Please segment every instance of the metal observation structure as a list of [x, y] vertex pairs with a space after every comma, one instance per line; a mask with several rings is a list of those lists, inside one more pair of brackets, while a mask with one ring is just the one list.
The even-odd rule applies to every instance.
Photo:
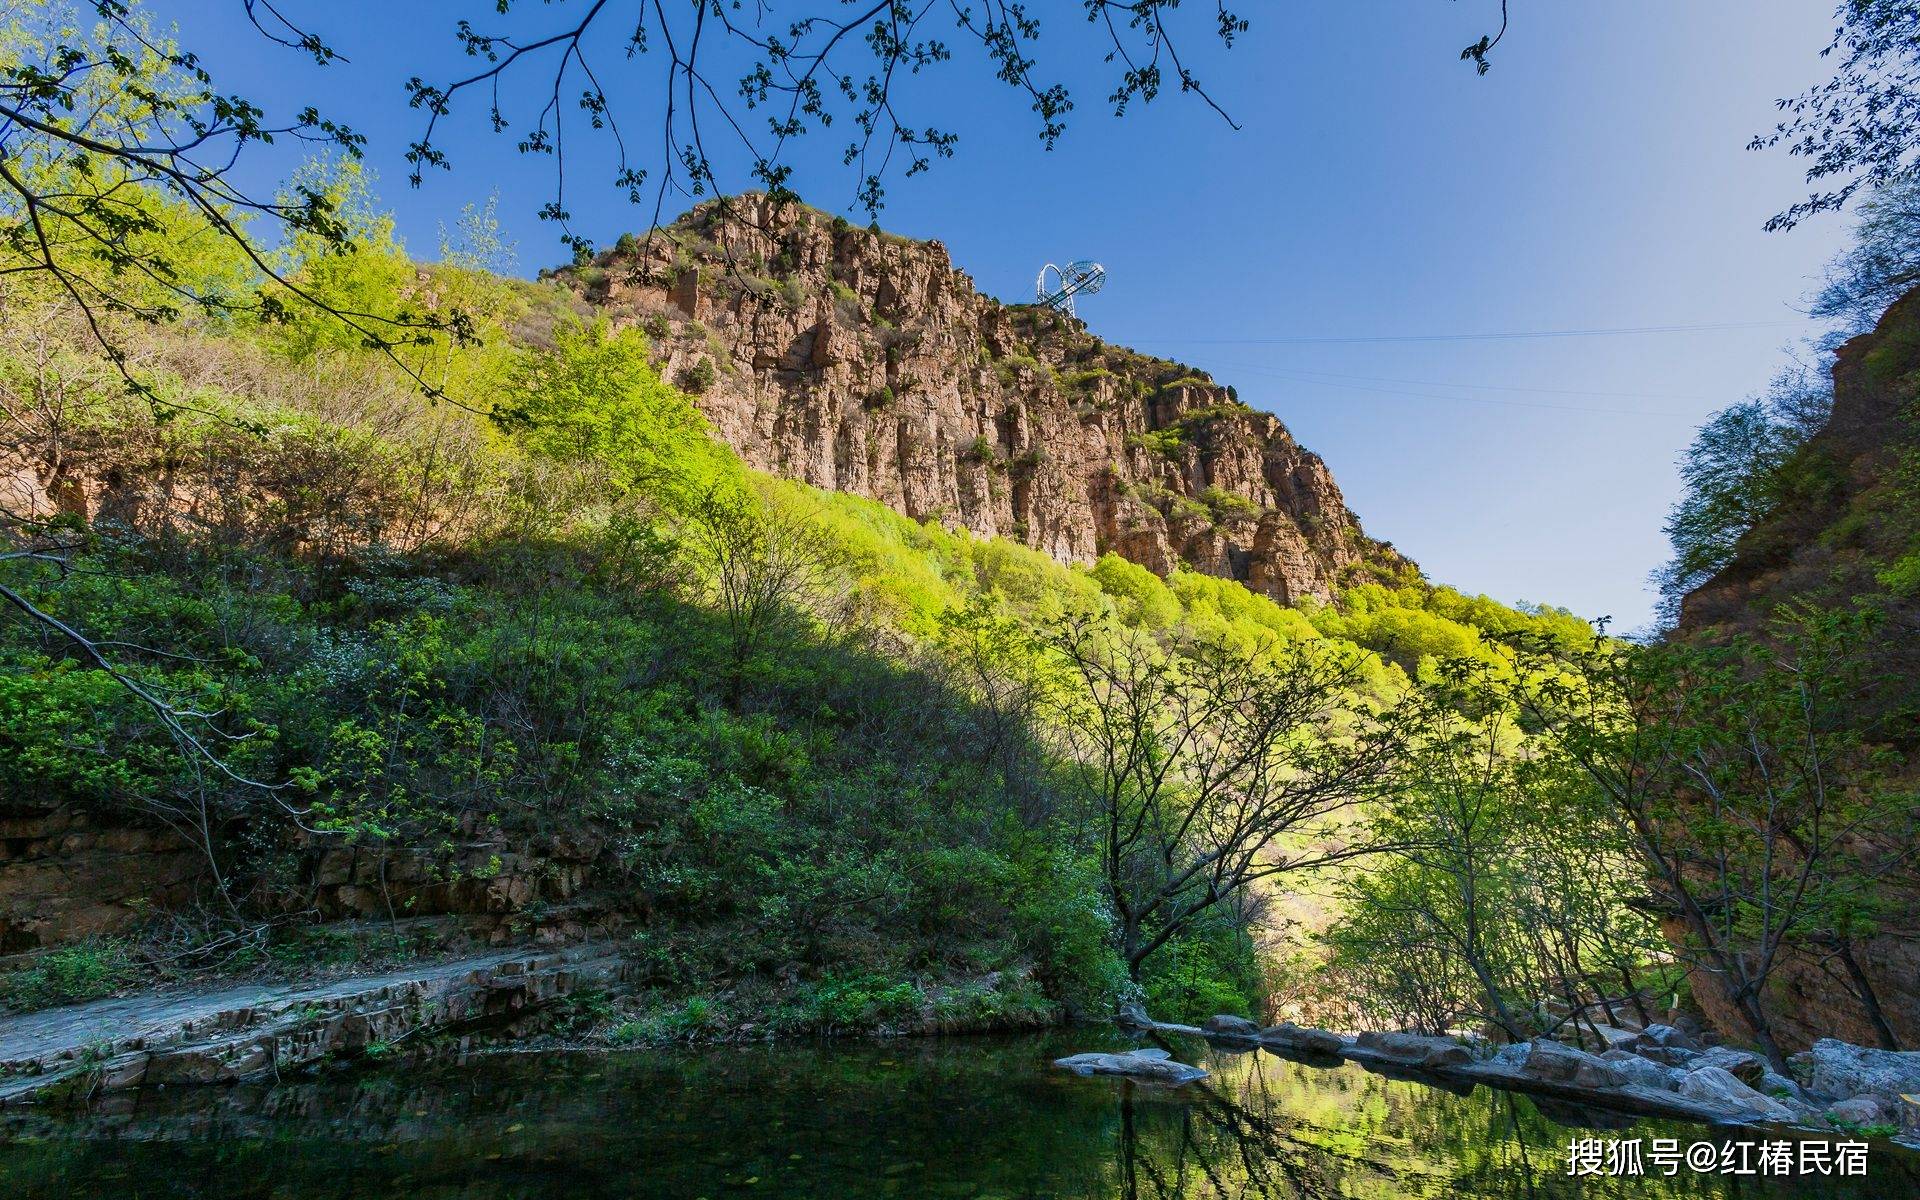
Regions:
[[[1036, 281], [1037, 303], [1071, 316], [1075, 315], [1075, 296], [1089, 295], [1099, 292], [1107, 279], [1103, 265], [1090, 260], [1077, 260], [1060, 267], [1048, 262], [1041, 270]], [[1050, 286], [1049, 273], [1054, 277]]]

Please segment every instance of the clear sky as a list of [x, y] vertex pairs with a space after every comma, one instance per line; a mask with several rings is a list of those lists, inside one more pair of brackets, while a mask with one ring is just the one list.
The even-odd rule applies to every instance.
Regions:
[[[1110, 283], [1080, 313], [1106, 339], [1203, 366], [1324, 456], [1371, 534], [1392, 541], [1438, 581], [1507, 601], [1545, 601], [1637, 628], [1651, 611], [1644, 577], [1665, 555], [1660, 525], [1677, 489], [1674, 459], [1707, 413], [1764, 387], [1789, 345], [1815, 331], [1799, 310], [1846, 225], [1831, 217], [1786, 234], [1763, 233], [1764, 219], [1802, 193], [1797, 163], [1744, 145], [1773, 119], [1772, 101], [1821, 80], [1832, 11], [1819, 0], [1515, 0], [1512, 26], [1485, 78], [1457, 60], [1460, 48], [1497, 24], [1497, 0], [1311, 0], [1239, 6], [1254, 24], [1231, 53], [1207, 46], [1200, 20], [1189, 52], [1239, 130], [1176, 93], [1115, 121], [1100, 102], [1111, 88], [1076, 0], [1030, 4], [1043, 18], [1045, 56], [1073, 88], [1078, 107], [1057, 150], [1042, 150], [1026, 102], [965, 55], [914, 84], [915, 120], [959, 133], [956, 158], [891, 186], [882, 222], [897, 233], [939, 238], [986, 292], [1025, 301], [1041, 263], [1089, 256], [1107, 265]], [[551, 192], [551, 160], [522, 157], [470, 104], [448, 128], [454, 168], [410, 190], [401, 154], [419, 126], [401, 87], [410, 75], [472, 69], [451, 36], [460, 15], [487, 24], [494, 4], [477, 0], [283, 2], [351, 60], [322, 69], [263, 42], [240, 22], [238, 2], [151, 0], [215, 72], [218, 83], [280, 110], [311, 103], [367, 133], [383, 196], [415, 253], [432, 255], [439, 223], [495, 189], [525, 272], [566, 257], [535, 211]], [[605, 243], [648, 220], [611, 186], [605, 153], [577, 145], [567, 201], [580, 231]], [[837, 133], [802, 140], [795, 186], [821, 208], [846, 209], [854, 192]], [[605, 74], [636, 143], [657, 145], [655, 68], [606, 55]], [[522, 21], [551, 22], [575, 3], [521, 5]], [[779, 26], [803, 6], [775, 0]]]

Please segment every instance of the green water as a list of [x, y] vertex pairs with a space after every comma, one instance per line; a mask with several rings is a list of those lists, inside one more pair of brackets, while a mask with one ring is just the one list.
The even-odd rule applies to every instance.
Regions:
[[1346, 1066], [1317, 1068], [1268, 1055], [1211, 1053], [1195, 1043], [1173, 1047], [1215, 1072], [1209, 1084], [1169, 1092], [1049, 1071], [1048, 1058], [1112, 1040], [1085, 1030], [1040, 1037], [658, 1051], [491, 1054], [458, 1061], [338, 1070], [274, 1085], [150, 1091], [80, 1117], [0, 1114], [0, 1197], [111, 1200], [146, 1197], [479, 1197], [848, 1198], [1082, 1198], [1770, 1196], [1920, 1197], [1920, 1157], [1874, 1142], [1866, 1180], [1733, 1178], [1685, 1173], [1671, 1179], [1569, 1178], [1565, 1172], [1570, 1138], [1678, 1137], [1682, 1143], [1735, 1136], [1677, 1123], [1609, 1119], [1482, 1088], [1463, 1095]]

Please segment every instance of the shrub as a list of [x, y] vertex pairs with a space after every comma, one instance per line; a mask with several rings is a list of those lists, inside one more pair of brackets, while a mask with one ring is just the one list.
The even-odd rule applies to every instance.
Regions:
[[1170, 458], [1177, 457], [1185, 444], [1184, 431], [1176, 427], [1149, 431], [1128, 435], [1124, 442], [1128, 447], [1141, 449]]
[[1217, 919], [1200, 924], [1191, 934], [1174, 940], [1148, 961], [1142, 980], [1147, 1010], [1160, 1019], [1195, 1023], [1220, 1013], [1251, 1017], [1258, 1016], [1265, 989], [1252, 939], [1229, 920]]
[[798, 1000], [782, 1014], [781, 1024], [796, 1032], [832, 1033], [861, 1032], [897, 1026], [921, 1019], [927, 1000], [919, 986], [911, 981], [892, 979], [880, 974], [862, 973], [830, 975], [802, 990]]
[[1211, 512], [1216, 521], [1256, 519], [1261, 511], [1258, 505], [1249, 499], [1216, 486], [1208, 486], [1202, 494], [1201, 500]]
[[132, 982], [139, 972], [127, 944], [115, 939], [93, 939], [65, 946], [42, 954], [29, 969], [14, 972], [0, 981], [0, 1003], [19, 1012], [83, 1002], [112, 994]]
[[1877, 573], [1878, 582], [1896, 595], [1906, 597], [1920, 595], [1920, 550], [1902, 556]]
[[1216, 386], [1213, 380], [1203, 375], [1190, 373], [1165, 382], [1159, 386], [1164, 390], [1170, 390], [1182, 388], [1211, 388]]
[[998, 448], [995, 442], [984, 434], [976, 437], [963, 453], [965, 459], [984, 465], [992, 466], [998, 463]]
[[704, 394], [717, 380], [717, 371], [711, 358], [702, 356], [694, 365], [682, 370], [676, 382], [686, 392], [696, 395]]

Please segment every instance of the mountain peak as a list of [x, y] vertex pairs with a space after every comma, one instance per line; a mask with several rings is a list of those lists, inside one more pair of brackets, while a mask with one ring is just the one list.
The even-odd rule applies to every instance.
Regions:
[[560, 273], [571, 286], [615, 321], [645, 328], [668, 375], [693, 393], [717, 434], [759, 470], [878, 500], [913, 518], [1023, 542], [1066, 562], [1087, 562], [1111, 551], [1164, 575], [1181, 565], [1241, 582], [1281, 601], [1330, 597], [1338, 584], [1356, 574], [1404, 575], [1412, 564], [1364, 534], [1321, 458], [1300, 446], [1277, 417], [1251, 409], [1204, 371], [1106, 343], [1073, 318], [1038, 305], [1010, 305], [981, 294], [940, 245], [862, 228], [799, 203], [748, 194], [704, 202], [670, 225], [627, 238], [592, 264]]

